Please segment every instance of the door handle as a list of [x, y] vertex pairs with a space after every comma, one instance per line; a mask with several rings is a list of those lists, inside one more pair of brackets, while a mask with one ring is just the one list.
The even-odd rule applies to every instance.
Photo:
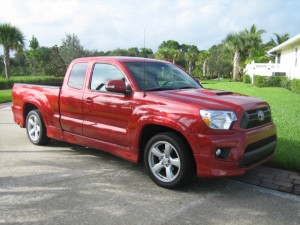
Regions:
[[86, 99], [87, 104], [88, 103], [93, 103], [93, 99], [89, 97]]

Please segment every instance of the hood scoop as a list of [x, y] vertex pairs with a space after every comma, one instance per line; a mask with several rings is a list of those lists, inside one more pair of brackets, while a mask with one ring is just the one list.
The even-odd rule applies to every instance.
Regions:
[[220, 92], [216, 92], [216, 95], [220, 96], [225, 95], [232, 95], [233, 93], [234, 92], [226, 91], [218, 91]]
[[203, 90], [202, 93], [205, 94], [214, 96], [218, 95], [216, 96], [232, 95], [233, 93], [234, 92], [226, 91], [219, 90], [205, 89], [207, 90]]

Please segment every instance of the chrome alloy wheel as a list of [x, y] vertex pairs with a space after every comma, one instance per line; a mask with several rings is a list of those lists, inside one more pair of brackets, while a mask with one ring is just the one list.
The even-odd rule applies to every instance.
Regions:
[[158, 141], [151, 146], [148, 156], [148, 161], [151, 171], [155, 177], [159, 180], [163, 182], [171, 182], [175, 180], [178, 176], [180, 172], [181, 166], [180, 158], [178, 152], [175, 147], [168, 142], [164, 141]]
[[33, 114], [29, 116], [27, 125], [28, 133], [29, 136], [31, 140], [35, 142], [36, 141], [38, 140], [40, 136], [41, 126], [40, 122], [37, 116]]

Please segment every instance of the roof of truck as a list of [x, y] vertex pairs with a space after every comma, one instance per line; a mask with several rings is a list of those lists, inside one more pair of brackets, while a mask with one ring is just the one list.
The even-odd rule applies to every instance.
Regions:
[[86, 57], [74, 59], [74, 61], [98, 61], [96, 60], [103, 61], [111, 61], [128, 62], [168, 62], [166, 61], [149, 58], [138, 57], [120, 56], [99, 56], [97, 57]]

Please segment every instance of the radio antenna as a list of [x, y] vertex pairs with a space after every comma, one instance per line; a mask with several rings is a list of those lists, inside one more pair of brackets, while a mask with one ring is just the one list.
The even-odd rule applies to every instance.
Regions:
[[144, 96], [142, 97], [146, 97], [146, 77], [145, 73], [146, 67], [145, 69], [146, 65], [145, 60], [146, 56], [145, 53], [146, 55], [145, 46], [145, 28], [144, 31], [144, 54], [143, 58], [144, 56], [143, 69], [143, 80], [144, 78], [143, 84], [144, 88], [143, 86], [144, 92]]

